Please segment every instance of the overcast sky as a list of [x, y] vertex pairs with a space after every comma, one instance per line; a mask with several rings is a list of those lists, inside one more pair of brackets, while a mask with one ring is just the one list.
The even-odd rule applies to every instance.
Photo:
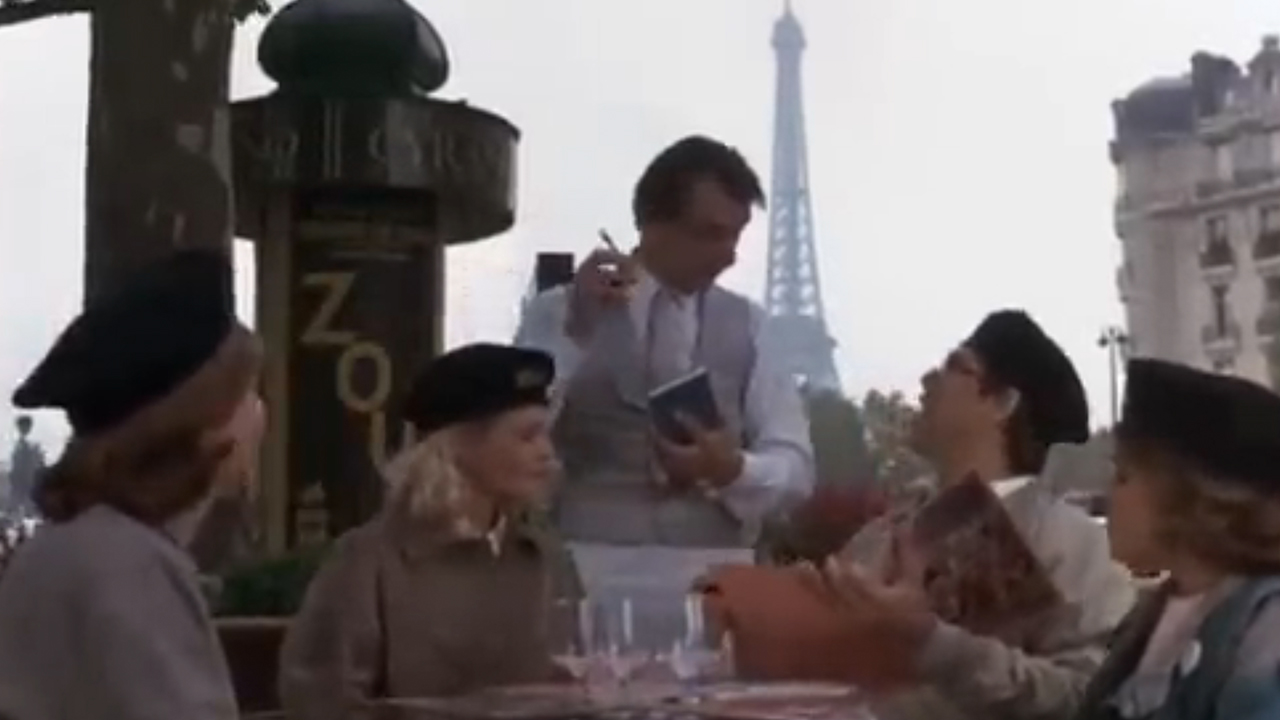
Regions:
[[[1107, 363], [1096, 341], [1101, 326], [1122, 320], [1113, 280], [1120, 249], [1110, 226], [1114, 179], [1105, 148], [1111, 132], [1110, 102], [1150, 76], [1183, 72], [1193, 51], [1204, 48], [1247, 60], [1265, 33], [1280, 30], [1280, 4], [1272, 0], [872, 0], [796, 0], [807, 35], [805, 90], [815, 214], [828, 323], [839, 344], [838, 364], [848, 391], [859, 394], [872, 387], [916, 392], [918, 376], [993, 307], [1026, 307], [1066, 346], [1089, 386], [1097, 422], [1107, 422]], [[588, 251], [600, 226], [627, 238], [630, 187], [647, 160], [668, 143], [688, 133], [709, 133], [739, 147], [762, 173], [769, 173], [774, 65], [768, 38], [782, 0], [419, 0], [418, 5], [446, 37], [455, 65], [443, 94], [501, 112], [523, 129], [518, 224], [511, 234], [450, 253], [448, 341], [509, 338], [536, 250]], [[6, 396], [80, 304], [83, 136], [88, 56], [87, 22], [70, 18], [0, 29], [0, 388]], [[763, 287], [766, 225], [760, 217], [748, 229], [739, 264], [725, 282], [758, 298]], [[260, 21], [240, 32], [234, 68], [236, 97], [262, 93], [271, 87], [253, 62]], [[63, 435], [58, 419], [41, 417], [42, 440]], [[0, 406], [0, 439], [8, 440], [12, 415]], [[248, 308], [252, 267], [245, 263], [241, 285]]]

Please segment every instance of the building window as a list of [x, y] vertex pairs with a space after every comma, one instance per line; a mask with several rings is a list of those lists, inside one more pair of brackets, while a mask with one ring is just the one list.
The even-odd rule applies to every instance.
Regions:
[[1207, 269], [1234, 265], [1234, 252], [1229, 239], [1227, 220], [1226, 215], [1216, 215], [1205, 220], [1205, 241], [1200, 258], [1201, 267]]
[[1280, 277], [1273, 276], [1264, 278], [1264, 301], [1267, 306], [1280, 306]]
[[1229, 288], [1225, 285], [1215, 285], [1210, 287], [1212, 308], [1212, 319], [1215, 337], [1224, 337], [1228, 334], [1229, 314], [1227, 297]]
[[1205, 223], [1207, 243], [1211, 245], [1216, 244], [1229, 242], [1229, 235], [1226, 215], [1216, 215], [1207, 219]]
[[1266, 233], [1280, 231], [1280, 205], [1269, 205], [1259, 208], [1259, 228], [1261, 233]]
[[1255, 259], [1267, 259], [1280, 257], [1280, 205], [1268, 205], [1260, 208], [1258, 218], [1259, 229], [1253, 253]]
[[1215, 155], [1215, 176], [1217, 180], [1228, 181], [1232, 179], [1233, 170], [1234, 164], [1233, 160], [1232, 149], [1229, 144], [1222, 144], [1215, 147], [1214, 151]]

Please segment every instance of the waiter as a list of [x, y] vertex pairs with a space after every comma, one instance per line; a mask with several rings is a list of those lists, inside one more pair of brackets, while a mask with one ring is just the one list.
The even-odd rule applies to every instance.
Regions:
[[[527, 306], [515, 342], [552, 353], [557, 365], [555, 440], [564, 465], [564, 480], [553, 509], [556, 523], [570, 542], [588, 593], [604, 600], [631, 598], [639, 622], [668, 622], [680, 616], [682, 600], [691, 583], [712, 564], [751, 561], [751, 548], [763, 516], [811, 490], [813, 471], [807, 419], [792, 376], [761, 341], [766, 314], [757, 304], [716, 284], [721, 274], [734, 264], [741, 233], [764, 200], [759, 178], [737, 151], [717, 141], [699, 136], [684, 138], [657, 155], [641, 176], [633, 194], [633, 213], [640, 244], [630, 256], [608, 247], [593, 252], [578, 268], [570, 284], [537, 295]], [[646, 409], [650, 391], [701, 367], [709, 371], [723, 426], [690, 428], [693, 442], [677, 446], [655, 434]]]

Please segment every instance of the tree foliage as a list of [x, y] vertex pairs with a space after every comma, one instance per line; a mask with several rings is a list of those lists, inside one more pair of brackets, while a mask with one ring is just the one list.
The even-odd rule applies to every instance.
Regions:
[[866, 427], [870, 459], [876, 477], [881, 486], [890, 489], [901, 487], [931, 473], [930, 466], [911, 449], [911, 429], [920, 410], [899, 391], [886, 393], [872, 389], [865, 395], [861, 404], [862, 419]]
[[850, 487], [874, 482], [874, 473], [867, 441], [865, 426], [858, 408], [854, 402], [834, 391], [813, 391], [805, 394], [810, 426], [810, 435], [815, 457], [815, 470], [817, 483], [823, 486]]

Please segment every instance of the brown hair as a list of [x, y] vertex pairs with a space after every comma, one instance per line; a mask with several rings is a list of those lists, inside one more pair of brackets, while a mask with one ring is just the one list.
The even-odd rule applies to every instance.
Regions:
[[1127, 437], [1122, 432], [1117, 437], [1119, 458], [1149, 470], [1153, 485], [1158, 540], [1173, 550], [1187, 553], [1219, 570], [1234, 574], [1258, 575], [1280, 572], [1280, 498], [1231, 479], [1218, 477], [1163, 445], [1139, 438]]
[[41, 513], [54, 522], [68, 521], [95, 504], [106, 504], [146, 524], [157, 525], [194, 506], [211, 491], [223, 462], [233, 450], [231, 441], [211, 443], [208, 434], [228, 421], [256, 379], [262, 353], [258, 339], [246, 329], [237, 325], [210, 360], [166, 396], [142, 408], [121, 423], [96, 434], [73, 437], [59, 461], [48, 470], [36, 493], [35, 502]]
[[[1011, 472], [1017, 475], [1028, 475], [1037, 474], [1042, 471], [1047, 458], [1049, 446], [1036, 437], [1029, 407], [1021, 398], [1006, 421], [1003, 434], [1005, 458]], [[979, 376], [979, 388], [984, 395], [991, 396], [1016, 390], [996, 380], [984, 372]]]

